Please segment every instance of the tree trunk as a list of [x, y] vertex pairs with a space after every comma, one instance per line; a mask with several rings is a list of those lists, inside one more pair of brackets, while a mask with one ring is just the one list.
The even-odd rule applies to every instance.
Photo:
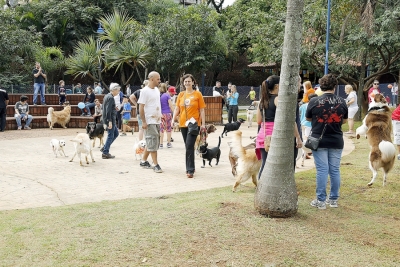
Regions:
[[365, 76], [366, 70], [367, 52], [363, 52], [362, 58], [360, 75], [359, 84], [357, 92], [358, 105], [359, 107], [359, 112], [357, 112], [357, 117], [355, 118], [359, 121], [364, 117], [368, 109], [368, 100], [367, 93], [363, 90], [364, 86]]
[[255, 208], [259, 213], [273, 217], [287, 217], [295, 215], [299, 206], [297, 204], [298, 198], [294, 175], [294, 132], [295, 116], [297, 101], [297, 95], [299, 83], [299, 77], [301, 46], [302, 38], [303, 10], [304, 0], [288, 0], [287, 5], [287, 12], [281, 69], [277, 111], [276, 112], [275, 123], [271, 145], [265, 167], [258, 184], [255, 196]]

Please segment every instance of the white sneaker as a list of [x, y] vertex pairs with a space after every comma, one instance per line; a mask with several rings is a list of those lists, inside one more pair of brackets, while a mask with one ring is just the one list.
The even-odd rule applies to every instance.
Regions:
[[326, 199], [325, 203], [326, 203], [327, 206], [329, 204], [331, 208], [337, 208], [338, 206], [338, 200], [336, 200]]
[[316, 207], [319, 209], [326, 209], [326, 203], [323, 201], [319, 201], [318, 199], [314, 199], [310, 204], [311, 206]]

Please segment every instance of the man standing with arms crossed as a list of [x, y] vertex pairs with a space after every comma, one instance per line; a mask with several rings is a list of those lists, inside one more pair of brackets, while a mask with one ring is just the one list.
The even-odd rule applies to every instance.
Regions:
[[47, 76], [46, 76], [45, 72], [41, 67], [39, 62], [35, 62], [35, 67], [32, 72], [34, 77], [34, 90], [33, 103], [36, 107], [37, 96], [39, 92], [40, 93], [41, 99], [41, 103], [42, 105], [46, 105], [45, 100], [45, 80]]
[[116, 120], [117, 112], [115, 103], [114, 98], [115, 96], [119, 95], [120, 90], [121, 86], [117, 83], [110, 83], [110, 92], [104, 97], [103, 104], [103, 108], [102, 112], [103, 114], [102, 118], [103, 120], [103, 124], [107, 130], [108, 133], [106, 142], [104, 146], [100, 151], [103, 153], [102, 156], [103, 159], [112, 159], [116, 157], [108, 153], [111, 145], [119, 135], [118, 129], [116, 125]]
[[[142, 121], [142, 125], [146, 142], [146, 147], [143, 156], [143, 160], [140, 164], [140, 166], [149, 169], [154, 168], [152, 169], [157, 173], [161, 173], [163, 172], [158, 163], [157, 156], [157, 151], [159, 147], [160, 137], [161, 109], [160, 96], [160, 92], [157, 87], [160, 83], [160, 74], [154, 71], [149, 73], [148, 78], [148, 85], [141, 89], [140, 96], [138, 101], [140, 114]], [[147, 159], [150, 154], [155, 166], [153, 167], [150, 164]]]

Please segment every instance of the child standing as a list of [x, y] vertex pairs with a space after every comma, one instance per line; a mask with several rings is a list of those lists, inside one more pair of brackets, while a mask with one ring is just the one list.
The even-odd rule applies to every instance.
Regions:
[[65, 82], [62, 80], [60, 80], [59, 83], [58, 93], [59, 99], [59, 104], [62, 105], [65, 103], [66, 99], [66, 91], [64, 87], [65, 87]]
[[98, 123], [100, 122], [102, 115], [102, 105], [98, 99], [95, 99], [95, 114], [93, 116], [95, 122]]
[[124, 95], [123, 98], [122, 107], [123, 109], [121, 113], [122, 113], [122, 123], [123, 121], [122, 130], [123, 131], [121, 135], [122, 136], [126, 136], [126, 131], [132, 132], [132, 136], [134, 132], [134, 128], [131, 128], [128, 124], [129, 121], [131, 117], [131, 106], [129, 102], [128, 101], [128, 96]]

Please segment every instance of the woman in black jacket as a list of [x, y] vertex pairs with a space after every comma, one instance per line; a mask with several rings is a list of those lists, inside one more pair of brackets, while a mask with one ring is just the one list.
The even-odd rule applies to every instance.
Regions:
[[94, 100], [95, 102], [95, 95], [92, 88], [90, 86], [88, 87], [87, 88], [87, 92], [84, 97], [83, 102], [85, 105], [86, 106], [82, 109], [82, 113], [81, 116], [88, 116], [88, 117], [92, 116], [91, 113], [90, 109], [94, 107], [95, 105]]

